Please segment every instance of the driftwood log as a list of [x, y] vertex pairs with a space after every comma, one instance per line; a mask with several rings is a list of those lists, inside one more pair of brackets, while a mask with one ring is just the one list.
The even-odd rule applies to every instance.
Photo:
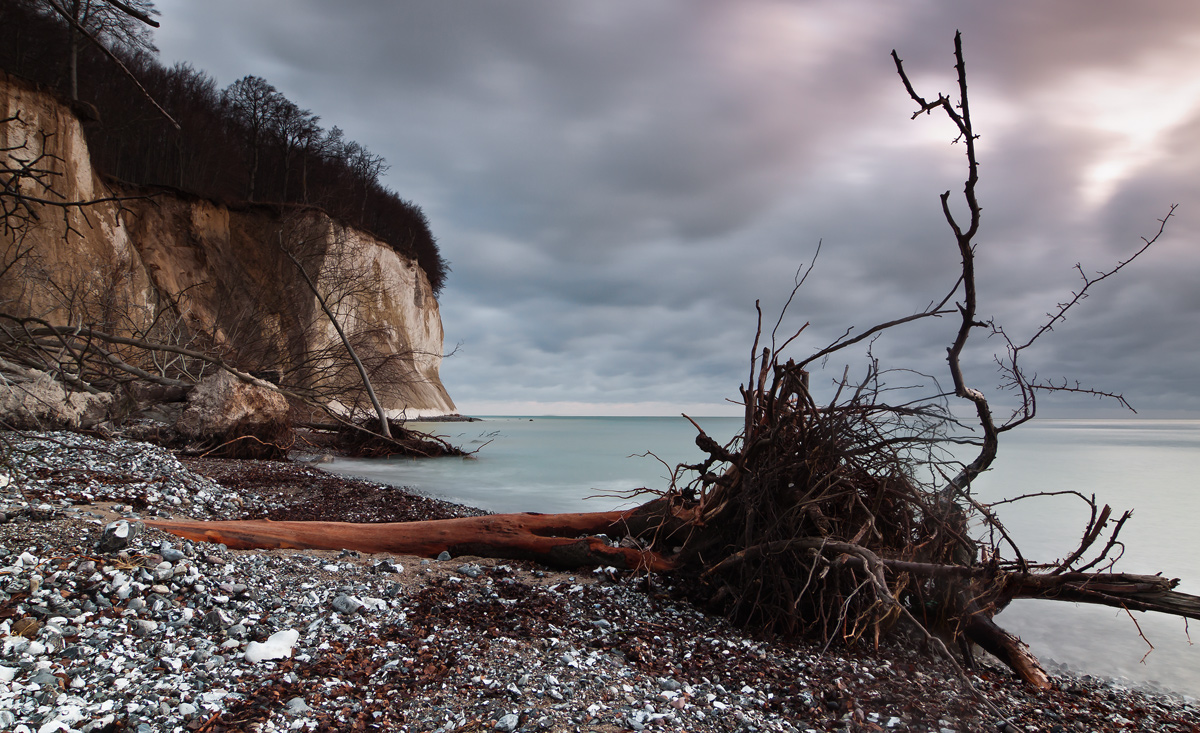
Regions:
[[[658, 536], [669, 541], [695, 531], [695, 511], [681, 511], [662, 498], [630, 511], [557, 514], [519, 513], [420, 522], [364, 524], [332, 522], [249, 521], [201, 522], [149, 520], [146, 524], [194, 541], [220, 543], [234, 549], [348, 549], [366, 553], [388, 553], [433, 557], [442, 553], [511, 559], [526, 559], [565, 569], [600, 566], [664, 573], [689, 571], [682, 553], [669, 554], [641, 546], [636, 538]], [[965, 586], [986, 582], [1001, 608], [1015, 598], [1033, 598], [1104, 605], [1128, 610], [1155, 611], [1200, 620], [1200, 597], [1174, 591], [1179, 581], [1160, 576], [1111, 573], [1039, 573], [1000, 571], [877, 558], [887, 588], [905, 585], [901, 578], [951, 579]], [[1024, 680], [1038, 687], [1049, 687], [1049, 677], [1024, 644], [991, 621], [997, 606], [988, 612], [977, 604], [959, 621], [961, 634], [1005, 663]], [[875, 557], [864, 547], [825, 538], [797, 538], [778, 547], [761, 547], [727, 556], [721, 563], [700, 573], [710, 576], [768, 553], [782, 553], [802, 548], [813, 552], [826, 551], [826, 562], [852, 565], [854, 558]], [[635, 539], [623, 545], [616, 538]]]
[[[629, 511], [548, 514], [534, 513], [501, 514], [443, 520], [368, 524], [337, 522], [252, 520], [199, 522], [191, 521], [147, 520], [145, 524], [194, 541], [224, 544], [233, 549], [346, 549], [370, 554], [389, 553], [429, 557], [441, 554], [535, 560], [560, 569], [600, 566], [655, 572], [672, 572], [682, 568], [678, 557], [614, 543], [613, 537], [635, 537], [658, 530], [659, 512], [665, 510], [664, 502], [655, 502]], [[1007, 599], [1041, 599], [1100, 605], [1143, 612], [1152, 611], [1200, 620], [1200, 597], [1175, 591], [1180, 581], [1162, 576], [1119, 573], [1069, 573], [1059, 574], [1004, 572], [991, 576], [987, 570], [879, 559], [889, 576], [900, 574], [928, 577], [988, 578]], [[862, 553], [865, 548], [814, 538], [794, 541], [816, 550], [823, 545], [835, 552]], [[677, 515], [673, 517], [677, 534], [687, 527]]]
[[556, 567], [607, 566], [663, 572], [675, 569], [670, 560], [658, 553], [615, 544], [607, 538], [641, 535], [656, 520], [654, 508], [623, 512], [548, 514], [528, 513], [492, 515], [441, 520], [394, 523], [362, 524], [334, 522], [258, 521], [191, 522], [148, 520], [146, 524], [195, 541], [221, 543], [233, 549], [291, 548], [296, 549], [345, 549], [368, 553], [389, 553], [433, 557], [442, 554], [534, 560]]

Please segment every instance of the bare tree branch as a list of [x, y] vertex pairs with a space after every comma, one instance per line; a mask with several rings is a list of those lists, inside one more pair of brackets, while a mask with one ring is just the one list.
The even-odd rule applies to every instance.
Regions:
[[283, 243], [283, 236], [281, 231], [280, 236], [280, 247], [284, 254], [296, 267], [304, 280], [316, 298], [331, 324], [335, 329], [358, 371], [364, 387], [375, 410], [380, 424], [380, 434], [391, 440], [391, 434], [388, 417], [378, 399], [367, 371], [345, 332], [339, 320], [301, 263]]
[[[166, 120], [172, 124], [176, 130], [180, 130], [181, 126], [153, 97], [129, 69], [108, 47], [85, 28], [69, 13], [54, 0], [44, 0], [48, 5], [58, 14], [77, 32], [81, 34], [89, 40], [106, 56], [115, 63], [138, 88], [144, 96]], [[156, 22], [151, 24], [157, 26]]]

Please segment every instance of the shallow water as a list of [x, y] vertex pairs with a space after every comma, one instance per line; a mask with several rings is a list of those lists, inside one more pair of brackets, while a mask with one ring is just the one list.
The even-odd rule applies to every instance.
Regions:
[[[1179, 591], [1200, 595], [1200, 421], [1109, 420], [1105, 421], [1044, 421], [1030, 424], [1007, 435], [994, 470], [977, 482], [978, 496], [985, 501], [1037, 491], [1074, 489], [1113, 506], [1115, 518], [1126, 508], [1135, 512], [1120, 534], [1126, 549], [1116, 569], [1133, 573], [1158, 573], [1180, 579]], [[1045, 601], [1018, 601], [996, 618], [1000, 624], [1022, 637], [1037, 654], [1083, 672], [1128, 679], [1200, 697], [1200, 648], [1192, 645], [1183, 619], [1155, 614], [1132, 614], [1153, 649], [1141, 638], [1131, 616], [1122, 610]], [[1060, 558], [1078, 545], [1089, 509], [1076, 499], [1037, 499], [1003, 515], [1027, 557]]]
[[[662, 489], [669, 485], [670, 470], [654, 454], [673, 466], [679, 462], [696, 462], [704, 456], [694, 444], [695, 429], [683, 418], [555, 417], [501, 417], [470, 423], [418, 423], [419, 428], [445, 437], [466, 450], [479, 450], [471, 459], [452, 457], [432, 459], [339, 460], [326, 468], [383, 482], [413, 487], [425, 493], [499, 512], [602, 511], [643, 502], [615, 496], [645, 487]], [[735, 435], [740, 421], [730, 418], [704, 418], [697, 421], [722, 443]]]
[[[423, 492], [496, 511], [598, 511], [640, 503], [641, 499], [619, 498], [641, 487], [666, 488], [670, 470], [647, 450], [671, 465], [699, 460], [703, 454], [694, 445], [695, 428], [681, 418], [509, 417], [470, 423], [424, 424], [426, 428], [478, 453], [472, 458], [361, 460], [338, 460], [329, 469], [417, 489]], [[1116, 516], [1127, 507], [1137, 509], [1121, 534], [1127, 548], [1117, 569], [1183, 578], [1179, 590], [1200, 595], [1200, 421], [1105, 420], [1083, 421], [1036, 421], [1004, 436], [995, 468], [976, 482], [976, 495], [985, 502], [1040, 491], [1075, 490], [1112, 505]], [[1182, 619], [1134, 613], [1142, 632], [1156, 648], [1150, 649], [1125, 611], [1045, 601], [1018, 601], [996, 618], [1002, 625], [1021, 636], [1042, 659], [1065, 665], [1078, 672], [1119, 677], [1200, 697], [1200, 649], [1190, 644]], [[1027, 557], [1052, 560], [1075, 548], [1087, 520], [1087, 507], [1077, 498], [1033, 499], [1001, 510], [1001, 517]], [[698, 421], [715, 439], [725, 442], [740, 428], [737, 418], [707, 418]]]

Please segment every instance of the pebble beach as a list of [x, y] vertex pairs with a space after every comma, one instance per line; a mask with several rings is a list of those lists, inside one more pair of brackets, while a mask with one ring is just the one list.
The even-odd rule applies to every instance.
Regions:
[[20, 733], [119, 731], [644, 731], [902, 731], [942, 733], [977, 731], [1200, 731], [1200, 706], [1187, 696], [1138, 690], [1120, 681], [1061, 674], [1049, 691], [1032, 690], [986, 659], [969, 674], [977, 699], [945, 663], [902, 633], [880, 644], [847, 649], [762, 638], [688, 604], [667, 577], [602, 568], [562, 572], [529, 563], [467, 557], [366, 556], [351, 552], [301, 550], [233, 551], [219, 545], [188, 542], [142, 525], [143, 519], [318, 519], [367, 522], [432, 519], [481, 513], [387, 486], [331, 475], [301, 462], [182, 459], [152, 444], [67, 433], [5, 436], [7, 466], [0, 479], [0, 730]]

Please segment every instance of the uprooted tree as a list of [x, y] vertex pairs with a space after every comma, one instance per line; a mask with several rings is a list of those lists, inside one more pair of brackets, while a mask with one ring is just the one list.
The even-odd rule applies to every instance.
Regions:
[[[1048, 686], [1048, 677], [1023, 643], [994, 624], [993, 617], [1015, 598], [1046, 598], [1200, 618], [1200, 598], [1173, 591], [1178, 581], [1155, 575], [1132, 575], [1113, 572], [1119, 532], [1129, 512], [1114, 521], [1111, 509], [1085, 497], [1093, 511], [1077, 548], [1065, 558], [1047, 563], [1026, 559], [994, 511], [972, 495], [972, 482], [993, 463], [1001, 435], [1036, 416], [1037, 395], [1047, 390], [1094, 391], [1042, 382], [1021, 371], [1019, 358], [1098, 283], [1119, 270], [1157, 241], [1174, 209], [1132, 257], [1089, 279], [1025, 342], [978, 315], [974, 239], [979, 228], [978, 168], [960, 36], [955, 37], [958, 102], [942, 94], [931, 101], [917, 94], [894, 51], [896, 70], [920, 114], [943, 113], [955, 124], [966, 153], [965, 222], [952, 213], [949, 191], [941, 195], [942, 210], [953, 235], [962, 270], [944, 298], [920, 312], [853, 332], [799, 361], [781, 355], [800, 333], [777, 344], [775, 332], [764, 337], [761, 310], [748, 381], [740, 390], [746, 414], [740, 436], [723, 446], [699, 429], [696, 441], [707, 457], [699, 464], [679, 466], [669, 487], [635, 510], [579, 514], [512, 514], [427, 522], [370, 525], [293, 522], [149, 522], [158, 527], [192, 539], [223, 542], [232, 547], [338, 548], [429, 555], [441, 552], [536, 560], [563, 567], [597, 564], [672, 573], [688, 578], [696, 596], [739, 622], [785, 634], [846, 641], [876, 640], [903, 621], [916, 627], [957, 666], [954, 656], [929, 633], [936, 628], [985, 647], [1033, 685]], [[886, 372], [869, 356], [864, 379], [841, 378], [829, 403], [818, 405], [809, 389], [809, 365], [917, 320], [957, 317], [958, 329], [946, 355], [953, 390], [891, 404]], [[980, 331], [998, 335], [1007, 346], [1000, 362], [1003, 385], [1020, 396], [1020, 405], [1007, 420], [997, 420], [985, 394], [969, 384], [960, 359], [972, 335]], [[950, 405], [962, 401], [975, 415], [968, 426], [951, 414]], [[968, 462], [954, 459], [948, 449], [966, 444], [974, 455]]]

